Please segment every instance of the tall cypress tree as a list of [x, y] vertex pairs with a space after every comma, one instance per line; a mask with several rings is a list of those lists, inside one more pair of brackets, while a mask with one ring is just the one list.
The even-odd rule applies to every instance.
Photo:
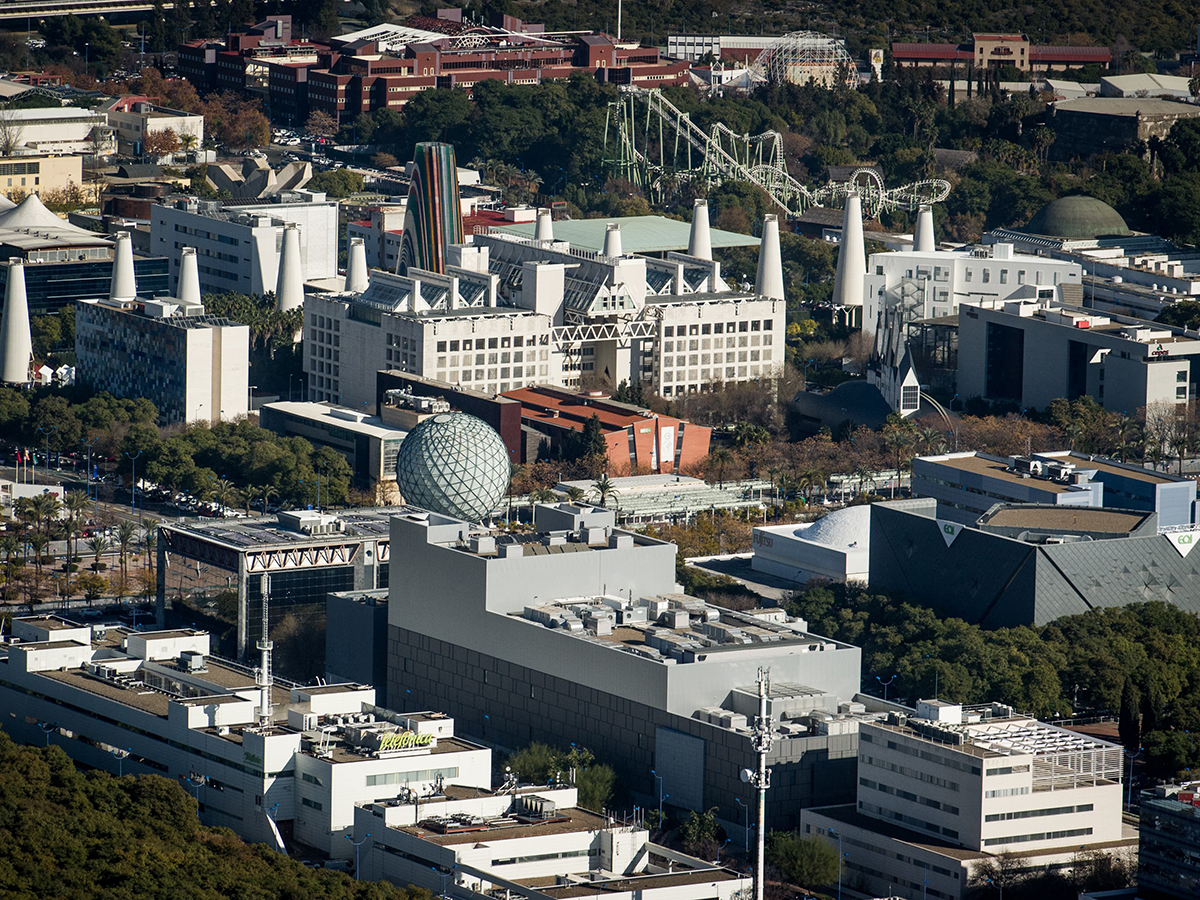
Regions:
[[1120, 739], [1125, 748], [1131, 752], [1135, 751], [1141, 744], [1141, 733], [1140, 700], [1139, 693], [1128, 675], [1123, 686], [1118, 726]]

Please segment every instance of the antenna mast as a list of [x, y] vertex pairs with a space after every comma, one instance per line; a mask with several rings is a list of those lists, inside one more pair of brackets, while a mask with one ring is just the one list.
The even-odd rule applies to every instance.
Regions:
[[268, 618], [270, 587], [270, 574], [263, 574], [261, 586], [262, 616], [261, 639], [257, 643], [257, 647], [261, 652], [261, 663], [259, 669], [259, 685], [261, 692], [259, 723], [260, 727], [267, 727], [271, 724], [272, 714], [271, 690], [272, 686], [272, 674], [271, 670], [273, 642], [269, 640], [269, 622]]
[[757, 677], [759, 712], [752, 729], [752, 742], [757, 755], [757, 768], [750, 778], [750, 782], [758, 791], [757, 813], [758, 827], [756, 838], [756, 860], [754, 886], [754, 900], [763, 900], [764, 886], [766, 792], [770, 785], [770, 770], [767, 766], [767, 758], [773, 743], [771, 721], [767, 711], [767, 703], [770, 686], [769, 669], [759, 668]]

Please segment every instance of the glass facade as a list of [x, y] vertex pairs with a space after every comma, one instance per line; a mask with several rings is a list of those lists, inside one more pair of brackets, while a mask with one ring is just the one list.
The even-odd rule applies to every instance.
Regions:
[[[108, 297], [113, 267], [112, 259], [59, 262], [44, 262], [25, 265], [26, 286], [30, 315], [50, 313], [81, 300]], [[164, 257], [135, 257], [134, 266], [139, 296], [169, 295], [168, 260]], [[0, 310], [3, 306], [3, 299], [7, 278], [7, 266], [0, 267]]]

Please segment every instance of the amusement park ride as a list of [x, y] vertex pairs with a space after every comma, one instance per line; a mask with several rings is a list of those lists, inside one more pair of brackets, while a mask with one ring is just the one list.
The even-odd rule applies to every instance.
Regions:
[[882, 211], [901, 209], [910, 211], [945, 200], [951, 189], [950, 183], [941, 179], [923, 180], [888, 189], [875, 168], [857, 168], [848, 180], [810, 189], [788, 174], [782, 151], [782, 136], [773, 130], [759, 135], [740, 135], [718, 122], [706, 133], [657, 90], [625, 86], [620, 89], [619, 99], [610, 105], [606, 122], [604, 161], [614, 175], [633, 182], [657, 199], [661, 199], [669, 181], [699, 181], [710, 187], [732, 179], [757, 184], [789, 218], [799, 217], [810, 207], [842, 207], [851, 191], [860, 194], [863, 213], [874, 218]]

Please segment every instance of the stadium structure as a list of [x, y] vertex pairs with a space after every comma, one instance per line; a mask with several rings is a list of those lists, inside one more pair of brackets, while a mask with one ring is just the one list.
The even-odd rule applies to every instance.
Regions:
[[846, 50], [843, 41], [818, 32], [798, 31], [781, 36], [761, 53], [753, 65], [771, 84], [814, 84], [828, 89], [839, 85], [850, 88], [857, 86], [857, 69], [853, 59]]

